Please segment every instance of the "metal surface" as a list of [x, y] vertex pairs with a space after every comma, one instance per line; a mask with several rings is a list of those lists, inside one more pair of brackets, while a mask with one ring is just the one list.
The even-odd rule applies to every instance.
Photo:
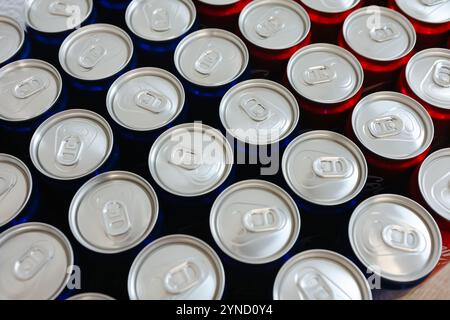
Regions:
[[5, 62], [16, 55], [20, 51], [24, 44], [25, 39], [25, 35], [24, 31], [20, 25], [14, 20], [6, 16], [0, 15], [0, 37], [2, 44], [0, 51], [0, 64]]
[[84, 294], [79, 294], [71, 297], [66, 300], [78, 300], [83, 301], [83, 300], [87, 301], [91, 300], [92, 301], [102, 301], [115, 300], [115, 299], [109, 296], [103, 294], [97, 293], [82, 293]]
[[357, 6], [361, 1], [359, 0], [304, 0], [299, 1], [305, 5], [312, 9], [320, 12], [333, 14], [334, 13], [341, 13], [349, 10]]
[[411, 17], [415, 19], [426, 23], [437, 24], [443, 23], [450, 22], [450, 1], [446, 0], [395, 0], [397, 6], [406, 14]]

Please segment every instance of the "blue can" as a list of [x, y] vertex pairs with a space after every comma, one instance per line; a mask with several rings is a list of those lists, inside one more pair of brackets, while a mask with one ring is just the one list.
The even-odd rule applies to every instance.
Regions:
[[0, 37], [2, 40], [2, 47], [0, 50], [0, 67], [2, 67], [13, 61], [28, 58], [30, 54], [30, 46], [29, 37], [25, 33], [23, 29], [18, 22], [6, 16], [0, 15]]
[[22, 158], [28, 158], [28, 148], [29, 142], [33, 133], [40, 124], [47, 118], [53, 114], [62, 110], [65, 106], [67, 97], [67, 93], [63, 86], [61, 75], [54, 66], [44, 61], [31, 59], [26, 59], [13, 62], [0, 69], [0, 85], [2, 96], [2, 100], [0, 103], [0, 128], [3, 132], [5, 139], [5, 143], [3, 152], [7, 151], [17, 155]]
[[198, 29], [196, 10], [195, 6], [191, 0], [175, 0], [153, 1], [133, 0], [126, 10], [125, 19], [128, 28], [131, 32], [135, 45], [139, 51], [139, 61], [146, 65], [163, 68], [170, 71], [174, 70], [174, 61], [173, 56], [178, 43], [188, 34]]
[[96, 0], [96, 7], [98, 11], [99, 21], [113, 24], [122, 28], [125, 28], [126, 26], [124, 13], [129, 4], [130, 4], [131, 0]]

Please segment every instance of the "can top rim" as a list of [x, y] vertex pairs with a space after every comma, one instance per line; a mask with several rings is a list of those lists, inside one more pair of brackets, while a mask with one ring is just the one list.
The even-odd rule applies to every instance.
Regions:
[[145, 247], [138, 255], [133, 262], [129, 272], [128, 281], [128, 292], [130, 299], [135, 300], [139, 299], [136, 289], [137, 275], [141, 266], [149, 255], [150, 255], [156, 250], [168, 245], [180, 243], [187, 244], [200, 250], [210, 261], [215, 266], [218, 281], [215, 295], [213, 299], [218, 301], [222, 297], [225, 287], [225, 271], [221, 261], [217, 254], [207, 243], [200, 239], [192, 236], [180, 234], [165, 236], [154, 241]]
[[429, 230], [431, 239], [434, 243], [434, 249], [430, 254], [431, 258], [426, 268], [419, 273], [408, 275], [387, 275], [386, 270], [381, 270], [381, 274], [375, 270], [371, 270], [376, 274], [381, 277], [390, 281], [407, 283], [419, 280], [431, 273], [439, 261], [442, 245], [442, 240], [439, 228], [434, 219], [426, 209], [416, 202], [403, 196], [392, 194], [382, 194], [371, 197], [365, 200], [356, 208], [351, 217], [348, 228], [348, 233], [351, 246], [355, 254], [360, 262], [367, 267], [370, 267], [370, 264], [357, 245], [357, 241], [354, 236], [355, 226], [356, 222], [360, 215], [364, 213], [366, 208], [371, 205], [379, 203], [389, 203], [393, 205], [401, 206], [410, 210], [418, 217], [419, 217]]
[[280, 299], [281, 282], [286, 272], [300, 262], [307, 259], [326, 259], [338, 264], [347, 269], [349, 273], [358, 283], [361, 294], [363, 300], [372, 300], [372, 293], [369, 284], [364, 275], [352, 261], [345, 257], [335, 252], [327, 250], [318, 249], [314, 249], [301, 252], [289, 259], [281, 268], [278, 272], [275, 281], [273, 289], [273, 299], [276, 300]]
[[132, 0], [129, 4], [126, 10], [125, 15], [125, 21], [127, 26], [132, 33], [138, 37], [145, 40], [161, 43], [173, 40], [178, 39], [188, 32], [193, 26], [197, 18], [197, 11], [195, 6], [192, 0], [177, 0], [183, 3], [189, 8], [191, 13], [191, 17], [190, 21], [185, 30], [185, 32], [179, 35], [174, 35], [163, 39], [157, 38], [146, 37], [143, 35], [138, 33], [136, 29], [132, 24], [132, 16], [133, 12], [141, 2], [145, 2], [142, 0]]
[[[389, 62], [396, 61], [401, 59], [407, 56], [412, 52], [415, 46], [417, 39], [417, 35], [415, 31], [414, 27], [408, 19], [400, 13], [391, 9], [383, 7], [375, 6], [371, 6], [369, 7], [364, 7], [356, 10], [349, 15], [344, 22], [342, 29], [343, 31], [343, 36], [345, 41], [351, 49], [355, 51], [359, 55], [363, 57], [374, 61]], [[356, 51], [350, 44], [348, 33], [349, 25], [356, 17], [372, 14], [374, 13], [369, 11], [373, 7], [383, 15], [387, 16], [395, 20], [401, 24], [405, 29], [408, 33], [408, 37], [410, 38], [409, 45], [405, 51], [401, 54], [393, 58], [375, 58], [367, 54]]]
[[72, 296], [67, 299], [68, 300], [99, 300], [97, 301], [104, 300], [111, 300], [109, 301], [115, 300], [115, 299], [108, 295], [100, 293], [94, 292], [85, 292], [87, 293], [83, 293]]
[[[363, 98], [355, 107], [352, 114], [352, 129], [360, 143], [371, 152], [385, 159], [400, 160], [407, 160], [412, 159], [424, 153], [432, 144], [434, 137], [434, 126], [432, 118], [426, 110], [420, 103], [406, 95], [400, 93], [388, 91], [381, 91], [369, 95]], [[358, 128], [357, 125], [358, 116], [367, 104], [376, 101], [384, 99], [390, 99], [406, 106], [414, 111], [421, 119], [426, 128], [426, 139], [422, 146], [413, 153], [405, 156], [398, 155], [400, 156], [389, 155], [385, 152], [381, 151], [374, 147], [367, 145], [367, 139], [363, 136], [362, 128]]]
[[22, 48], [24, 44], [25, 40], [25, 32], [18, 22], [16, 20], [4, 15], [0, 15], [0, 23], [5, 23], [10, 25], [16, 29], [20, 37], [20, 41], [18, 46], [10, 56], [5, 58], [4, 60], [0, 61], [0, 65], [1, 64], [7, 61], [16, 55]]
[[70, 279], [72, 272], [74, 264], [74, 256], [72, 247], [67, 237], [58, 229], [48, 224], [41, 223], [35, 222], [30, 222], [28, 223], [20, 224], [13, 227], [7, 230], [0, 234], [0, 247], [6, 241], [20, 234], [33, 231], [43, 232], [47, 233], [60, 243], [64, 250], [66, 255], [67, 261], [67, 270], [64, 279], [61, 283], [59, 287], [52, 296], [47, 299], [51, 300], [56, 299], [63, 291]]
[[[101, 174], [89, 180], [77, 191], [72, 200], [70, 205], [68, 217], [70, 229], [77, 240], [85, 247], [95, 252], [106, 254], [114, 254], [124, 252], [137, 246], [152, 232], [157, 222], [159, 209], [159, 203], [156, 193], [151, 185], [143, 178], [133, 173], [124, 171], [109, 171]], [[125, 180], [140, 186], [146, 193], [152, 205], [151, 215], [152, 214], [151, 220], [143, 234], [132, 242], [124, 246], [113, 249], [103, 248], [93, 243], [84, 237], [79, 225], [78, 212], [79, 212], [81, 203], [89, 193], [94, 188], [106, 182], [114, 181], [115, 180]]]
[[353, 3], [345, 8], [338, 8], [334, 9], [329, 7], [328, 9], [324, 6], [318, 5], [316, 4], [320, 1], [315, 0], [311, 1], [312, 0], [301, 0], [301, 3], [306, 6], [316, 11], [322, 12], [325, 13], [331, 13], [329, 14], [336, 13], [343, 13], [350, 10], [354, 8], [358, 5], [360, 4], [361, 0], [353, 0]]
[[[281, 258], [291, 250], [298, 238], [300, 233], [301, 221], [300, 213], [298, 208], [291, 196], [284, 190], [278, 186], [270, 182], [256, 179], [246, 180], [235, 183], [223, 191], [215, 201], [211, 209], [209, 222], [212, 235], [216, 243], [222, 251], [232, 258], [240, 262], [257, 265], [270, 263]], [[290, 208], [290, 215], [292, 219], [293, 228], [294, 232], [291, 234], [290, 239], [284, 246], [284, 247], [275, 254], [270, 256], [257, 259], [246, 259], [232, 252], [224, 243], [219, 231], [220, 227], [219, 228], [217, 218], [220, 207], [229, 195], [230, 194], [249, 187], [258, 188], [271, 192], [283, 199]]]
[[445, 23], [450, 22], [450, 14], [447, 19], [439, 21], [427, 18], [431, 15], [421, 15], [417, 14], [417, 11], [409, 9], [411, 8], [407, 6], [404, 4], [408, 2], [413, 2], [409, 0], [407, 2], [399, 0], [395, 0], [397, 6], [408, 16], [418, 21], [422, 22], [436, 25]]
[[[146, 132], [159, 129], [165, 126], [178, 117], [182, 111], [186, 101], [184, 87], [178, 78], [170, 72], [163, 69], [152, 67], [141, 67], [143, 68], [134, 69], [125, 73], [115, 80], [109, 89], [106, 98], [106, 108], [111, 118], [119, 125], [129, 130], [140, 132]], [[114, 100], [122, 85], [123, 85], [129, 81], [137, 78], [141, 76], [158, 76], [170, 82], [178, 92], [180, 98], [179, 105], [177, 108], [177, 112], [169, 119], [165, 123], [147, 128], [139, 128], [133, 127], [121, 121], [114, 111]]]
[[197, 0], [200, 2], [208, 5], [215, 6], [222, 6], [231, 5], [236, 3], [240, 1], [241, 0]]

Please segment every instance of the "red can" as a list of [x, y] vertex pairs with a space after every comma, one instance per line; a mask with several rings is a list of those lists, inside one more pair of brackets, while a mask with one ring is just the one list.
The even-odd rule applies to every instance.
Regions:
[[342, 32], [340, 33], [338, 41], [341, 46], [347, 48], [355, 54], [361, 63], [365, 72], [365, 87], [369, 89], [374, 86], [378, 86], [382, 83], [386, 84], [385, 89], [389, 88], [397, 78], [401, 68], [405, 66], [412, 55], [416, 40], [416, 34], [413, 25], [401, 14], [393, 10], [376, 6], [359, 8], [348, 16], [344, 23]]
[[450, 29], [450, 1], [434, 0], [423, 0], [419, 1], [403, 0], [389, 0], [387, 5], [391, 8], [405, 15], [412, 22], [417, 34], [417, 43], [416, 48], [421, 49], [429, 48], [444, 45], [447, 40]]
[[419, 101], [427, 109], [435, 124], [437, 141], [439, 143], [444, 144], [450, 141], [450, 50], [446, 49], [435, 48], [422, 51], [413, 56], [402, 73], [398, 82], [399, 91]]
[[242, 10], [251, 0], [196, 0], [195, 2], [201, 25], [210, 28], [220, 28], [235, 32], [237, 28], [238, 17]]
[[413, 169], [423, 161], [429, 152], [434, 135], [434, 128], [432, 120], [424, 107], [412, 98], [396, 92], [377, 92], [362, 99], [354, 109], [351, 119], [351, 130], [350, 135], [360, 144], [368, 162], [372, 174], [382, 177], [389, 181], [404, 175], [410, 175]]
[[417, 168], [412, 176], [410, 183], [410, 196], [429, 210], [433, 215], [441, 231], [443, 243], [443, 250], [441, 259], [438, 265], [438, 270], [450, 262], [450, 171], [450, 148], [439, 150], [428, 156], [419, 168]]
[[337, 44], [337, 38], [344, 22], [348, 15], [364, 5], [364, 0], [337, 1], [333, 0], [326, 0], [322, 1], [312, 0], [299, 0], [304, 6], [310, 17], [312, 25], [312, 41], [316, 43], [323, 42]]
[[290, 59], [287, 69], [287, 79], [290, 87], [296, 94], [302, 112], [301, 117], [305, 127], [313, 129], [334, 129], [341, 132], [344, 128], [345, 121], [350, 112], [361, 98], [364, 73], [361, 65], [356, 57], [348, 51], [335, 45], [323, 43], [309, 45], [301, 49]]
[[260, 0], [249, 3], [243, 10], [239, 18], [239, 27], [240, 33], [245, 40], [249, 49], [252, 59], [253, 69], [267, 71], [272, 74], [283, 75], [288, 61], [295, 52], [302, 47], [309, 44], [311, 36], [310, 29], [311, 23], [307, 12], [297, 3], [293, 1], [279, 0]]

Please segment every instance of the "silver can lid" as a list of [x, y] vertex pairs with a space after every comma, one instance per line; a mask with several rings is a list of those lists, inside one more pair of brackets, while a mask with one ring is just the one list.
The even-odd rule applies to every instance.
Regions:
[[198, 0], [198, 1], [209, 5], [216, 6], [222, 6], [234, 4], [240, 1], [241, 0]]
[[409, 86], [416, 95], [427, 103], [439, 108], [450, 110], [450, 50], [446, 49], [435, 48], [424, 50], [414, 55], [407, 64], [406, 71], [406, 79]]
[[25, 12], [26, 22], [29, 27], [40, 32], [49, 33], [58, 33], [74, 29], [84, 22], [90, 15], [93, 9], [93, 0], [76, 0], [66, 1], [44, 0], [27, 0], [25, 3]]
[[299, 119], [299, 107], [296, 99], [286, 88], [276, 82], [260, 79], [255, 79], [242, 82], [236, 85], [226, 93], [221, 102], [219, 112], [222, 124], [230, 134], [241, 141], [255, 145], [261, 145], [272, 144], [284, 139], [294, 130], [298, 123]]
[[387, 8], [375, 6], [370, 6], [359, 9], [350, 14], [344, 22], [343, 33], [346, 43], [358, 54], [369, 59], [379, 61], [392, 61], [397, 60], [409, 54], [413, 49], [416, 43], [416, 33], [414, 28], [407, 18], [395, 11]]
[[41, 125], [35, 132], [32, 138], [30, 146], [30, 156], [33, 163], [38, 170], [43, 174], [51, 178], [59, 180], [71, 180], [81, 178], [93, 172], [101, 166], [108, 158], [112, 151], [113, 143], [113, 135], [112, 130], [107, 121], [97, 114], [87, 110], [77, 109], [73, 109], [58, 113], [45, 121]]
[[22, 212], [29, 200], [32, 192], [33, 184], [31, 173], [26, 165], [19, 159], [13, 156], [5, 154], [0, 154], [0, 226], [4, 226]]
[[60, 97], [63, 85], [62, 79], [57, 69], [45, 61], [30, 59], [12, 62], [0, 70], [0, 91], [2, 95], [2, 100], [0, 103], [0, 119], [5, 121], [16, 122], [30, 120], [41, 115], [51, 108], [57, 101]]
[[225, 284], [225, 275], [223, 266], [218, 256], [210, 246], [199, 239], [185, 235], [172, 235], [158, 239], [142, 250], [133, 263], [128, 278], [128, 292], [131, 300], [219, 300], [222, 296]]
[[370, 270], [381, 277], [392, 281], [405, 283], [419, 280], [426, 276], [434, 269], [440, 258], [442, 246], [441, 234], [437, 225], [431, 216], [422, 206], [407, 198], [397, 195], [378, 195], [368, 199], [362, 203], [355, 209], [349, 224], [349, 237], [351, 245], [358, 259]]
[[185, 91], [180, 81], [172, 74], [162, 69], [154, 68], [141, 68], [127, 72], [115, 81], [109, 90], [106, 100], [107, 109], [111, 117], [120, 125], [131, 130], [138, 131], [148, 131], [160, 128], [170, 123], [180, 114], [183, 109], [185, 101]]
[[115, 299], [107, 295], [99, 293], [83, 293], [71, 297], [66, 300], [80, 300], [80, 301], [84, 300], [89, 301], [89, 300], [96, 301], [102, 301], [115, 300]]
[[276, 50], [281, 50], [290, 48], [302, 42], [307, 36], [310, 30], [311, 24], [308, 14], [297, 2], [281, 0], [261, 0], [250, 2], [242, 11], [239, 18], [239, 27], [242, 34], [248, 41], [255, 45], [265, 49]]
[[303, 4], [314, 10], [325, 13], [342, 13], [352, 9], [358, 5], [362, 1], [358, 0], [300, 0]]
[[180, 37], [188, 32], [192, 27], [196, 19], [196, 10], [195, 6], [191, 0], [134, 0], [129, 5], [125, 14], [125, 18], [128, 28], [136, 35], [146, 40], [158, 42], [172, 40]]
[[446, 0], [418, 0], [414, 1], [408, 0], [396, 0], [397, 6], [407, 15], [419, 21], [426, 22], [424, 23], [438, 24], [450, 22], [450, 1]]
[[278, 273], [274, 283], [273, 296], [274, 300], [372, 300], [372, 296], [369, 284], [363, 274], [353, 262], [341, 255], [331, 251], [323, 250], [310, 250], [297, 254], [285, 263]]
[[211, 232], [217, 244], [227, 255], [241, 262], [252, 264], [262, 264], [274, 261], [285, 255], [292, 247], [298, 238], [300, 230], [300, 217], [298, 209], [293, 199], [283, 190], [274, 184], [260, 180], [248, 180], [234, 184], [223, 192], [215, 201], [210, 213], [210, 224]]
[[105, 24], [93, 24], [81, 28], [71, 33], [64, 41], [60, 48], [59, 55], [59, 60], [62, 67], [68, 74], [75, 78], [88, 81], [101, 80], [113, 76], [127, 66], [133, 55], [133, 42], [126, 32], [116, 26]]
[[233, 152], [228, 141], [219, 131], [208, 126], [197, 123], [188, 123], [173, 127], [165, 132], [156, 140], [151, 149], [149, 156], [149, 168], [152, 176], [159, 186], [168, 192], [179, 196], [188, 197], [193, 197], [203, 195], [212, 191], [221, 185], [226, 179], [231, 171], [233, 163]]
[[362, 99], [355, 108], [352, 115], [352, 124], [353, 130], [358, 140], [370, 151], [384, 158], [395, 160], [406, 160], [419, 156], [429, 148], [434, 138], [434, 127], [433, 122], [430, 116], [423, 106], [413, 99], [400, 93], [392, 92], [377, 92]]
[[0, 300], [47, 300], [57, 298], [64, 289], [70, 278], [74, 261], [72, 248], [68, 240], [62, 232], [49, 225], [38, 223], [26, 223], [14, 227], [0, 234], [0, 274]]
[[85, 247], [96, 252], [107, 254], [119, 253], [133, 248], [146, 239], [156, 224], [159, 208], [157, 196], [150, 184], [142, 178], [132, 173], [120, 171], [104, 173], [95, 177], [82, 186], [73, 199], [69, 211], [69, 222], [72, 232], [77, 240]]
[[216, 87], [228, 84], [240, 77], [245, 71], [248, 65], [249, 59], [249, 52], [242, 40], [232, 33], [221, 29], [204, 29], [195, 32], [187, 36], [180, 42], [175, 51], [175, 65], [179, 73], [187, 80], [197, 85], [207, 87]]
[[345, 101], [356, 95], [362, 87], [364, 79], [364, 72], [361, 65], [355, 56], [346, 50], [334, 45], [321, 43], [307, 46], [299, 50], [291, 58], [288, 64], [287, 74], [290, 83], [297, 93], [306, 98], [317, 103], [332, 104]]
[[356, 197], [362, 190], [366, 182], [368, 174], [368, 167], [364, 156], [357, 146], [347, 138], [337, 133], [329, 131], [312, 131], [301, 135], [289, 144], [283, 156], [282, 163], [282, 169], [285, 180], [293, 191], [302, 198], [312, 203], [324, 206], [332, 206], [345, 203]]
[[450, 221], [450, 148], [446, 148], [435, 152], [426, 158], [426, 159], [422, 164], [419, 172], [418, 181], [419, 188], [422, 195], [426, 202], [433, 210], [435, 212], [445, 219]]
[[0, 37], [2, 44], [0, 51], [0, 64], [4, 63], [14, 56], [20, 51], [23, 46], [25, 39], [25, 34], [22, 28], [15, 20], [10, 18], [6, 16], [0, 15]]

